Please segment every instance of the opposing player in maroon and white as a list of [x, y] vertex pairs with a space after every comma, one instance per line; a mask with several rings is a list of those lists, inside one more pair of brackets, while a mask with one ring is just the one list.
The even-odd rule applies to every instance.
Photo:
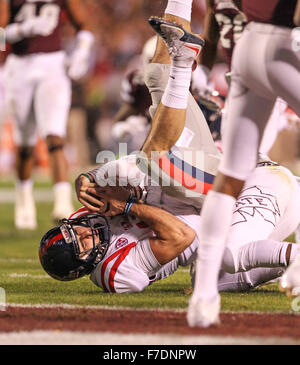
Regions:
[[[228, 70], [227, 74], [224, 76], [230, 84], [231, 67], [232, 57], [235, 46], [240, 38], [247, 24], [247, 20], [245, 15], [233, 0], [206, 0], [206, 12], [204, 22], [203, 36], [206, 42], [204, 47], [199, 56], [198, 65], [192, 77], [193, 82], [192, 84], [195, 95], [200, 95], [201, 97], [210, 99], [211, 90], [210, 83], [210, 75], [217, 58], [218, 46], [220, 46], [224, 60], [225, 60]], [[285, 111], [287, 107], [287, 103], [278, 97], [276, 102], [269, 122], [266, 128], [260, 147], [259, 152], [264, 156], [268, 154], [274, 143], [276, 138], [278, 129], [282, 118], [287, 118]], [[223, 134], [226, 127], [227, 108], [225, 102], [225, 107], [222, 112], [222, 128], [221, 133]]]
[[195, 80], [195, 88], [198, 88], [198, 91], [204, 91], [208, 86], [210, 73], [215, 63], [217, 57], [218, 47], [220, 45], [222, 51], [222, 55], [227, 65], [229, 72], [230, 70], [233, 51], [236, 43], [240, 37], [247, 23], [246, 17], [236, 6], [232, 0], [206, 0], [206, 10], [202, 35], [205, 40], [205, 45], [198, 59], [198, 66], [193, 75], [193, 80]]
[[213, 188], [208, 194], [203, 207], [199, 234], [201, 238], [196, 265], [196, 277], [195, 286], [188, 310], [188, 321], [191, 326], [208, 326], [218, 322], [219, 306], [219, 297], [217, 285], [219, 271], [232, 220], [232, 214], [235, 208], [237, 199], [247, 178], [256, 165], [259, 147], [265, 128], [274, 107], [276, 99], [280, 97], [287, 102], [296, 113], [300, 116], [300, 97], [297, 91], [300, 80], [300, 53], [293, 47], [294, 41], [292, 28], [300, 23], [296, 16], [297, 1], [269, 0], [265, 1], [243, 0], [242, 9], [249, 22], [235, 48], [232, 63], [232, 73], [228, 104], [228, 122], [223, 140], [224, 150], [218, 173], [214, 181]]
[[[6, 41], [11, 44], [11, 53], [8, 57], [5, 66], [5, 88], [7, 102], [15, 121], [15, 141], [17, 146], [16, 167], [17, 172], [15, 218], [15, 224], [17, 228], [26, 229], [34, 229], [36, 225], [36, 215], [33, 194], [32, 172], [33, 168], [33, 148], [37, 139], [37, 132], [47, 143], [53, 172], [54, 192], [54, 206], [52, 216], [54, 221], [68, 216], [73, 209], [72, 203], [71, 186], [68, 181], [68, 165], [63, 150], [68, 116], [71, 100], [71, 79], [77, 80], [84, 76], [88, 70], [90, 54], [94, 40], [94, 36], [88, 28], [84, 5], [81, 1], [71, 0], [49, 0], [45, 1], [25, 0], [0, 0], [0, 26], [5, 27], [6, 35]], [[65, 10], [77, 30], [76, 47], [68, 59], [62, 47], [62, 16]]]

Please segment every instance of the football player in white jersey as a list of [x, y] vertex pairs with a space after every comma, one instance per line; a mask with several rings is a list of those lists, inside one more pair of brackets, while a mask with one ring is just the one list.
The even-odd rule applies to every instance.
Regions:
[[[40, 247], [40, 258], [43, 268], [53, 277], [60, 280], [72, 280], [90, 273], [92, 281], [106, 291], [115, 292], [131, 292], [143, 290], [154, 280], [162, 279], [176, 270], [179, 265], [187, 265], [192, 262], [198, 249], [199, 237], [197, 233], [201, 218], [198, 208], [164, 194], [158, 186], [132, 184], [133, 188], [129, 190], [119, 185], [127, 186], [129, 175], [138, 182], [149, 177], [142, 175], [135, 164], [135, 155], [132, 163], [130, 156], [121, 161], [113, 162], [81, 176], [76, 181], [78, 198], [86, 206], [43, 236]], [[219, 290], [243, 290], [266, 282], [280, 276], [284, 269], [296, 256], [298, 247], [288, 242], [278, 242], [294, 231], [298, 223], [295, 213], [299, 205], [299, 188], [289, 171], [267, 160], [259, 165], [239, 199], [232, 226], [232, 233], [223, 262], [223, 269], [220, 273], [218, 285]], [[188, 39], [188, 34], [178, 25], [157, 18], [150, 21], [164, 30], [164, 34], [176, 41], [177, 46], [186, 45], [195, 47], [197, 39], [189, 38], [189, 42], [181, 41]], [[155, 123], [183, 121], [184, 115], [179, 109], [165, 106], [164, 97], [154, 118]], [[110, 175], [124, 181], [116, 186], [102, 185], [102, 181], [113, 182], [106, 177]], [[181, 49], [180, 62], [185, 58], [193, 58], [192, 53]], [[172, 81], [170, 81], [163, 96], [168, 97], [172, 90]], [[267, 175], [272, 178], [266, 180]]]
[[[11, 51], [5, 63], [4, 70], [5, 93], [8, 110], [15, 121], [15, 142], [17, 147], [16, 160], [16, 170], [17, 176], [16, 187], [15, 226], [20, 229], [35, 229], [37, 224], [35, 205], [33, 195], [33, 187], [32, 176], [34, 160], [33, 150], [37, 140], [37, 132], [47, 143], [52, 171], [54, 203], [52, 217], [55, 221], [68, 216], [73, 209], [72, 198], [72, 187], [68, 180], [68, 163], [63, 150], [66, 136], [68, 115], [71, 102], [71, 79], [78, 80], [86, 74], [89, 68], [91, 51], [94, 40], [94, 36], [89, 28], [84, 6], [82, 2], [75, 0], [49, 0], [45, 1], [21, 0], [0, 0], [0, 27], [5, 28], [6, 41], [11, 45]], [[77, 33], [74, 50], [68, 60], [62, 44], [62, 12], [66, 12], [76, 29]]]
[[[133, 291], [140, 290], [150, 283], [162, 266], [177, 259], [181, 254], [193, 244], [197, 246], [196, 232], [199, 219], [198, 210], [190, 205], [184, 208], [180, 203], [180, 216], [176, 217], [168, 212], [157, 207], [144, 204], [131, 196], [128, 190], [116, 187], [102, 190], [109, 205], [109, 210], [105, 215], [110, 216], [108, 224], [104, 221], [103, 215], [94, 217], [84, 208], [76, 213], [70, 220], [64, 221], [62, 225], [53, 229], [43, 237], [40, 247], [40, 259], [43, 267], [52, 276], [61, 280], [70, 280], [92, 272], [92, 280], [98, 285], [109, 291]], [[202, 39], [184, 31], [180, 26], [166, 23], [166, 27], [170, 29], [175, 35], [175, 41], [184, 52], [171, 56], [174, 63], [171, 67], [171, 71], [179, 71], [182, 65], [185, 72], [183, 79], [191, 78], [192, 65], [203, 44]], [[160, 112], [168, 112], [168, 116], [175, 122], [184, 116], [185, 110], [178, 111], [168, 107], [168, 102], [160, 108]], [[83, 193], [98, 202], [98, 198], [93, 198], [93, 192], [87, 191], [83, 185]], [[187, 79], [183, 91], [187, 87], [184, 98], [187, 103], [189, 83]], [[153, 19], [154, 26], [159, 25], [160, 19]], [[87, 214], [86, 219], [80, 214]], [[161, 278], [165, 275], [162, 269]], [[160, 194], [157, 199], [161, 200]], [[97, 194], [101, 197], [98, 190]]]

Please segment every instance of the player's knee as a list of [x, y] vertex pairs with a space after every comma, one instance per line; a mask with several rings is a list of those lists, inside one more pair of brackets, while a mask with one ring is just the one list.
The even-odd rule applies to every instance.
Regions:
[[47, 147], [50, 154], [51, 154], [58, 151], [63, 150], [64, 146], [64, 139], [58, 136], [48, 136], [46, 139]]
[[34, 147], [28, 146], [23, 146], [18, 148], [18, 155], [20, 160], [24, 161], [30, 159], [33, 155]]
[[235, 257], [233, 253], [230, 249], [231, 248], [226, 247], [224, 251], [222, 263], [222, 268], [225, 272], [230, 273], [232, 274], [237, 272], [238, 270], [236, 263]]
[[145, 75], [145, 83], [148, 88], [150, 92], [156, 91], [161, 88], [162, 93], [164, 90], [164, 86], [166, 85], [162, 85], [162, 79], [163, 81], [165, 77], [164, 74], [164, 70], [165, 72], [164, 66], [158, 63], [151, 63], [147, 65]]

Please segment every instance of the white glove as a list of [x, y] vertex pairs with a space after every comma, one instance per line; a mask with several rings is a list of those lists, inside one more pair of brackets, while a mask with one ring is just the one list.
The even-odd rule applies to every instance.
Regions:
[[76, 47], [69, 60], [69, 65], [68, 74], [70, 78], [74, 80], [78, 80], [85, 76], [89, 69], [90, 64], [91, 52], [95, 39], [93, 34], [88, 31], [81, 31], [77, 34]]
[[20, 41], [25, 38], [28, 38], [38, 36], [47, 36], [51, 34], [53, 30], [53, 24], [45, 19], [45, 17], [38, 16], [27, 20], [22, 23], [14, 23], [7, 25], [5, 29], [6, 33], [6, 38], [7, 42], [12, 44]]

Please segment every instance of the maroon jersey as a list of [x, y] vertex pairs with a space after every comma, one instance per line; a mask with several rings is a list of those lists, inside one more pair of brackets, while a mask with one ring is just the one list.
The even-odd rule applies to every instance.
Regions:
[[151, 96], [147, 87], [144, 82], [143, 78], [139, 70], [134, 70], [127, 75], [122, 82], [121, 89], [121, 97], [123, 101], [134, 106], [138, 113], [140, 115], [144, 116], [150, 121], [149, 109], [152, 103]]
[[35, 53], [46, 52], [46, 53], [58, 51], [62, 49], [61, 39], [62, 11], [64, 7], [64, 0], [49, 0], [45, 1], [33, 0], [11, 0], [10, 3], [11, 16], [10, 23], [21, 23], [33, 17], [40, 16], [45, 17], [45, 22], [51, 22], [51, 27], [49, 36], [37, 36], [30, 38], [25, 38], [18, 42], [12, 45], [12, 52], [19, 55], [23, 55]]
[[245, 15], [239, 11], [232, 1], [228, 0], [214, 0], [214, 10], [215, 18], [219, 26], [220, 38], [221, 47], [222, 47], [225, 59], [230, 67], [234, 47], [237, 41], [241, 35], [247, 22]]
[[295, 27], [293, 20], [294, 12], [297, 4], [297, 0], [242, 0], [242, 7], [243, 11], [246, 15], [249, 22], [252, 21], [271, 24], [279, 26], [283, 26], [291, 28]]

